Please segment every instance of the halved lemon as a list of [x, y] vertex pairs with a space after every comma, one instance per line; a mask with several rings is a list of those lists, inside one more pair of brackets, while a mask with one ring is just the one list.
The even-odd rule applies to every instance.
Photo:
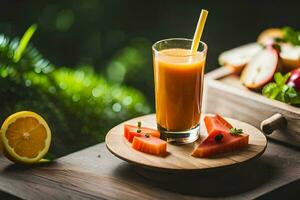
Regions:
[[27, 111], [22, 111], [14, 114], [8, 117], [4, 122], [1, 128], [1, 138], [5, 155], [12, 161], [21, 163], [28, 164], [36, 163], [42, 159], [48, 151], [50, 146], [51, 140], [51, 131], [48, 125], [44, 119], [39, 115], [33, 112]]

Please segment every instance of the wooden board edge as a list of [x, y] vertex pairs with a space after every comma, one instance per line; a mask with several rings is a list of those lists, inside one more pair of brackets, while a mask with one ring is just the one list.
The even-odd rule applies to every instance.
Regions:
[[[254, 156], [248, 159], [241, 162], [227, 164], [220, 166], [211, 167], [207, 168], [189, 169], [177, 168], [179, 169], [174, 168], [170, 168], [160, 167], [153, 165], [151, 165], [141, 164], [132, 160], [126, 158], [118, 154], [112, 149], [111, 149], [107, 143], [107, 138], [110, 132], [112, 131], [120, 125], [124, 124], [133, 120], [137, 120], [142, 117], [150, 117], [156, 114], [148, 114], [148, 115], [137, 117], [123, 122], [109, 130], [109, 131], [105, 138], [105, 145], [109, 152], [110, 152], [115, 156], [120, 159], [125, 161], [137, 167], [141, 168], [155, 171], [159, 171], [171, 173], [185, 173], [204, 172], [211, 171], [223, 168], [227, 168], [246, 163], [259, 158], [265, 151], [267, 147], [268, 143], [266, 136], [264, 136], [264, 142], [263, 149], [258, 153]], [[256, 128], [259, 132], [260, 130]], [[202, 114], [206, 114], [208, 113], [204, 113]], [[233, 118], [228, 118], [231, 119]], [[246, 122], [241, 122], [244, 123]]]
[[241, 96], [249, 98], [254, 101], [257, 102], [270, 105], [290, 112], [295, 114], [296, 115], [300, 115], [300, 108], [298, 108], [276, 100], [270, 99], [260, 94], [254, 92], [250, 90], [241, 90], [237, 88], [230, 85], [226, 85], [217, 79], [220, 79], [224, 77], [233, 74], [231, 73], [233, 72], [226, 68], [222, 67], [220, 68], [215, 70], [207, 74], [208, 75], [205, 80], [206, 84], [205, 82], [206, 88], [209, 83], [209, 86], [217, 88], [224, 90], [229, 93], [234, 94], [238, 96]]

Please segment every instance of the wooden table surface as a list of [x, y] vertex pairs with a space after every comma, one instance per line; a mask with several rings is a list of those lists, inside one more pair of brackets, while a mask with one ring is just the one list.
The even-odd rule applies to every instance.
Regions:
[[[251, 199], [259, 197], [287, 184], [296, 181], [298, 182], [300, 178], [300, 155], [299, 151], [271, 142], [269, 142], [266, 152], [258, 159], [241, 166], [222, 169], [194, 174], [160, 174], [157, 176], [157, 172], [149, 171], [138, 169], [115, 157], [107, 150], [104, 143], [91, 147], [58, 159], [55, 163], [47, 166], [40, 166], [32, 168], [21, 167], [13, 164], [2, 156], [0, 156], [0, 190], [25, 199], [56, 199], [127, 199], [169, 199], [217, 199], [222, 197], [222, 199]], [[140, 175], [141, 174], [149, 177], [170, 177], [164, 182], [150, 180]]]

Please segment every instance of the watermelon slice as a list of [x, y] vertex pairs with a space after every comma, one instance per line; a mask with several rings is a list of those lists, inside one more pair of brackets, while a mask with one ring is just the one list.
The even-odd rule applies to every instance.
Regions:
[[135, 137], [133, 138], [132, 147], [137, 150], [146, 153], [156, 155], [166, 155], [167, 151], [167, 142], [156, 137], [150, 136], [144, 136], [140, 137]]
[[216, 114], [215, 116], [219, 121], [221, 124], [230, 129], [234, 127], [228, 122], [220, 115]]
[[209, 134], [207, 138], [197, 147], [196, 147], [192, 153], [192, 156], [197, 157], [208, 157], [212, 156], [216, 154], [228, 152], [236, 150], [244, 147], [248, 145], [249, 141], [249, 135], [248, 135], [244, 133], [236, 135], [231, 134], [230, 131], [230, 126], [232, 127], [225, 119], [220, 116], [215, 115], [217, 116], [206, 116], [204, 120], [206, 126]]
[[136, 126], [125, 124], [124, 127], [124, 136], [130, 143], [132, 142], [134, 137], [141, 137], [147, 134], [151, 135], [151, 136], [159, 138], [160, 136], [160, 132], [154, 129], [142, 127], [140, 127], [141, 133], [136, 131], [140, 128], [137, 126]]
[[233, 128], [234, 127], [221, 116], [220, 115], [216, 115], [214, 116], [205, 116], [204, 120], [207, 131], [209, 135], [213, 133], [217, 133], [221, 132], [222, 133], [229, 132], [231, 128]]

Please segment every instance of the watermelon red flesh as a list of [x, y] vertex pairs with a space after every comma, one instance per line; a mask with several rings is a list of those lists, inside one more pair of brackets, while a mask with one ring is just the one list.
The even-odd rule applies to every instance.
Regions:
[[229, 123], [223, 118], [219, 115], [214, 115], [216, 116], [205, 116], [204, 120], [205, 124], [208, 134], [223, 133], [229, 132], [232, 127], [233, 126]]
[[135, 137], [133, 138], [132, 147], [137, 150], [146, 153], [156, 155], [165, 155], [167, 152], [167, 142], [158, 138], [150, 136], [151, 137], [147, 137], [144, 136], [140, 137]]
[[[230, 134], [230, 129], [234, 127], [222, 117], [220, 115], [217, 115], [213, 116], [206, 116], [204, 119], [205, 125], [207, 129], [208, 134], [209, 134], [207, 138], [196, 148], [194, 150], [192, 154], [193, 156], [198, 157], [208, 157], [216, 154], [228, 152], [247, 146], [249, 141], [249, 135], [245, 134], [240, 135], [238, 136], [234, 136]], [[221, 141], [216, 141], [215, 138], [218, 134], [222, 134], [223, 138], [222, 137]]]
[[[232, 151], [242, 148], [248, 145], [249, 139], [249, 135], [245, 134], [240, 135], [238, 136], [234, 136], [232, 135], [228, 132], [222, 133], [218, 132], [220, 133], [214, 132], [216, 133], [211, 134], [197, 147], [196, 147], [192, 153], [192, 156], [199, 157], [209, 157], [216, 154], [229, 152]], [[222, 140], [219, 142], [216, 141], [215, 138], [217, 134], [222, 134], [223, 136]]]
[[148, 134], [154, 137], [160, 137], [160, 132], [154, 129], [142, 127], [140, 128], [141, 132], [142, 133], [139, 133], [137, 132], [138, 128], [137, 126], [129, 125], [125, 124], [124, 127], [124, 135], [126, 139], [130, 142], [132, 142], [134, 137], [140, 137], [146, 135], [144, 134]]
[[144, 134], [135, 132], [128, 132], [127, 136], [127, 140], [131, 143], [132, 143], [134, 137], [140, 137], [144, 136]]
[[221, 124], [230, 129], [234, 127], [233, 126], [221, 116], [217, 114], [216, 115], [217, 120], [218, 119]]

